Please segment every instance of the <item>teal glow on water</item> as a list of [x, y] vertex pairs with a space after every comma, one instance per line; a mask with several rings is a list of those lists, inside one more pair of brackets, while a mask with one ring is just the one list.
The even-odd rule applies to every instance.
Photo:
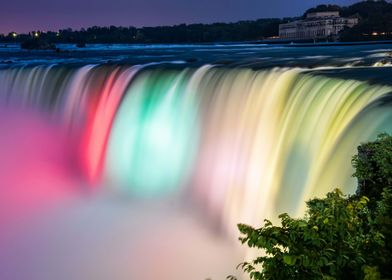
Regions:
[[116, 182], [122, 186], [126, 186], [129, 192], [138, 195], [147, 196], [176, 191], [188, 174], [198, 137], [198, 126], [196, 117], [195, 98], [186, 88], [186, 84], [189, 78], [186, 73], [178, 75], [166, 73], [164, 74], [146, 74], [136, 79], [127, 93], [117, 114], [111, 134], [107, 154], [107, 162], [106, 167], [108, 180]]

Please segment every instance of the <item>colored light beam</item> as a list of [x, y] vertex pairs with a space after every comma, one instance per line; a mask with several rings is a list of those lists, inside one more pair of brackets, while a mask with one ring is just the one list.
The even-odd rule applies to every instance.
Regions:
[[185, 71], [180, 74], [176, 73], [144, 73], [133, 82], [124, 99], [115, 120], [109, 142], [107, 154], [106, 171], [108, 180], [124, 187], [134, 194], [142, 196], [150, 196], [175, 192], [186, 179], [193, 161], [195, 147], [198, 136], [198, 127], [196, 119], [195, 97], [186, 88], [189, 74]]
[[82, 142], [82, 150], [84, 166], [85, 166], [88, 179], [93, 184], [99, 182], [101, 178], [103, 163], [104, 165], [106, 146], [108, 137], [114, 117], [116, 113], [122, 97], [129, 83], [140, 67], [133, 67], [121, 72], [119, 68], [110, 74], [102, 90], [98, 95], [99, 100], [89, 114], [84, 135], [84, 139]]

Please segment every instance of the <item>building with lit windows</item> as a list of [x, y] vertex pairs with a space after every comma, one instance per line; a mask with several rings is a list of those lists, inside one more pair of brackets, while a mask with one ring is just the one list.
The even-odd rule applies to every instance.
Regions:
[[350, 28], [358, 24], [358, 18], [352, 17], [348, 18], [340, 17], [339, 12], [316, 12], [314, 13], [308, 13], [305, 19], [291, 22], [279, 25], [279, 35], [280, 39], [306, 40], [307, 39], [329, 39], [327, 38], [335, 39], [342, 30], [346, 27]]

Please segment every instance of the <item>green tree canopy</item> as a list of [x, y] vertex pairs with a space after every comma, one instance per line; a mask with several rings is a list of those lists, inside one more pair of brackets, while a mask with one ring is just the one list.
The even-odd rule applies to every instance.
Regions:
[[392, 186], [392, 137], [386, 134], [380, 134], [376, 140], [372, 142], [361, 144], [358, 148], [358, 154], [353, 157], [352, 163], [355, 170], [354, 176], [357, 178], [358, 182], [357, 195], [362, 196], [367, 196], [371, 201], [375, 205], [380, 198], [384, 188]]

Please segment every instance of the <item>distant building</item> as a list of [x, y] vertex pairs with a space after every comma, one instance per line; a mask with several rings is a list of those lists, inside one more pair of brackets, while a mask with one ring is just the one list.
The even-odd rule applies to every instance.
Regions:
[[350, 28], [358, 24], [358, 18], [353, 17], [347, 18], [340, 17], [339, 12], [322, 12], [308, 13], [305, 19], [291, 22], [284, 24], [279, 24], [279, 35], [280, 39], [291, 39], [296, 40], [315, 39], [319, 39], [336, 38], [339, 32], [346, 27]]

